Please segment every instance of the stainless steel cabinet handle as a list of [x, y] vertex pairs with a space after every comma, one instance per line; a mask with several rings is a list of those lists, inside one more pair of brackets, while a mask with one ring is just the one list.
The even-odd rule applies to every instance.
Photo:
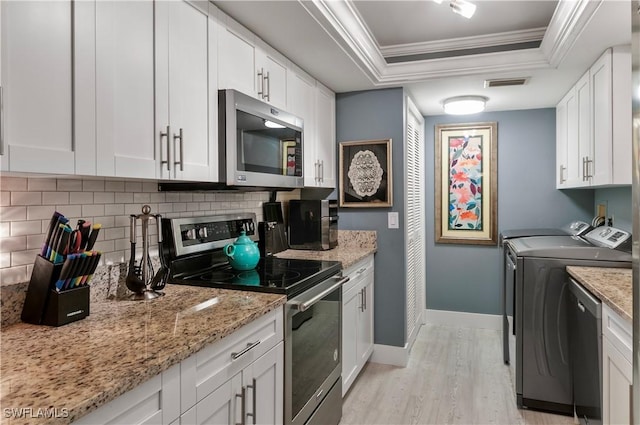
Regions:
[[4, 122], [4, 110], [3, 105], [4, 107], [3, 98], [3, 88], [4, 87], [0, 86], [0, 155], [4, 155], [4, 131], [5, 127]]
[[633, 385], [629, 385], [629, 412], [630, 424], [634, 424], [634, 416], [633, 412], [634, 412], [633, 406], [634, 402], [633, 397]]
[[580, 311], [584, 313], [585, 311], [585, 307], [583, 303], [579, 301], [578, 301], [577, 305]]
[[363, 288], [364, 292], [364, 300], [365, 310], [369, 309], [368, 308], [367, 299], [367, 287], [365, 287]]
[[258, 88], [257, 95], [261, 97], [260, 98], [264, 99], [264, 70], [262, 67], [258, 73], [257, 72], [259, 89]]
[[319, 294], [315, 296], [309, 300], [305, 302], [295, 301], [291, 301], [290, 303], [296, 310], [301, 311], [305, 311], [313, 305], [351, 279], [349, 277], [345, 277], [336, 283]]
[[566, 169], [566, 167], [562, 165], [560, 165], [559, 176], [560, 174], [560, 184], [564, 183], [567, 180], [564, 177], [564, 172]]
[[586, 171], [587, 179], [589, 179], [593, 177], [593, 173], [591, 164], [593, 164], [593, 160], [589, 159], [589, 157], [587, 157], [586, 164]]
[[176, 166], [180, 165], [180, 171], [184, 171], [184, 160], [183, 156], [184, 150], [183, 151], [184, 141], [183, 128], [179, 128], [179, 133], [178, 135], [174, 134], [173, 136], [174, 146], [174, 158], [177, 159], [177, 156], [175, 151], [176, 149], [176, 140], [179, 140], [180, 145], [179, 152], [180, 156], [180, 160], [178, 161], [174, 161], [174, 165]]
[[586, 157], [583, 157], [582, 160], [582, 180], [585, 181], [586, 179], [586, 167], [585, 169], [586, 161]]
[[244, 349], [239, 352], [232, 352], [231, 354], [232, 360], [236, 360], [237, 359], [258, 345], [261, 341], [259, 340], [253, 343], [247, 343], [247, 345]]
[[360, 293], [360, 299], [361, 303], [359, 308], [361, 312], [364, 312], [364, 302], [365, 304], [364, 297], [364, 289], [365, 288], [361, 289], [359, 293]]
[[318, 182], [320, 181], [320, 165], [319, 161], [316, 161], [314, 165], [315, 167], [315, 181]]
[[324, 161], [322, 160], [320, 160], [320, 181], [323, 182], [324, 182]]
[[361, 274], [365, 272], [368, 269], [365, 267], [363, 267], [356, 272], [357, 274]]
[[[236, 398], [240, 398], [241, 400], [241, 419], [240, 423], [236, 423], [236, 425], [245, 425], [245, 415], [246, 409], [245, 404], [246, 390], [246, 389], [243, 385], [241, 392], [241, 394], [236, 394]], [[235, 416], [235, 412], [234, 410], [234, 414]]]
[[270, 101], [270, 80], [269, 71], [267, 71], [266, 75], [264, 78], [266, 82], [266, 92], [265, 99], [268, 101]]
[[256, 399], [256, 395], [257, 391], [256, 386], [257, 383], [255, 378], [253, 378], [252, 381], [252, 385], [247, 385], [247, 389], [252, 389], [252, 413], [246, 413], [247, 418], [248, 416], [252, 417], [252, 422], [254, 425], [257, 423], [256, 414], [256, 408], [257, 404]]
[[167, 155], [166, 161], [162, 159], [162, 147], [161, 145], [160, 149], [161, 153], [161, 164], [167, 164], [167, 170], [170, 171], [170, 163], [169, 159], [170, 155], [170, 145], [169, 141], [170, 127], [171, 126], [167, 125], [166, 130], [166, 132], [160, 132], [160, 140], [162, 146], [162, 144], [162, 138], [166, 138], [167, 143], [167, 147], [166, 151]]

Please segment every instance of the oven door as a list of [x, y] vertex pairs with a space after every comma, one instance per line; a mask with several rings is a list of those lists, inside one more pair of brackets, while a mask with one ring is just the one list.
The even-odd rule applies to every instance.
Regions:
[[[324, 417], [325, 423], [338, 423], [341, 417], [341, 397], [336, 398], [331, 395], [336, 391], [335, 385], [341, 382], [341, 372], [342, 286], [349, 278], [334, 276], [293, 298], [288, 301], [285, 310], [285, 424], [300, 424], [311, 423], [310, 417]], [[328, 421], [324, 413], [314, 415], [314, 411], [332, 412], [335, 418]], [[337, 390], [341, 395], [341, 384]]]

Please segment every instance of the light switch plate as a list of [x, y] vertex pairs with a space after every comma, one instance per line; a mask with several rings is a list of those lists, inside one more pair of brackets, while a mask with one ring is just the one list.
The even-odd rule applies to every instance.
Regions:
[[399, 213], [397, 212], [389, 212], [388, 215], [388, 228], [391, 229], [398, 229], [399, 227]]

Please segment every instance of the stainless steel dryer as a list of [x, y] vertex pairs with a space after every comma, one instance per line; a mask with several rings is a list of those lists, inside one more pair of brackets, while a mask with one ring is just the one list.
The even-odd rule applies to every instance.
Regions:
[[506, 251], [504, 245], [506, 241], [522, 237], [545, 236], [564, 236], [568, 235], [577, 236], [586, 233], [593, 228], [587, 223], [582, 221], [574, 221], [560, 228], [540, 228], [512, 229], [504, 230], [500, 235], [500, 246], [502, 250], [500, 269], [502, 272], [501, 276], [503, 316], [503, 359], [505, 364], [510, 364], [510, 359], [509, 342], [510, 334], [515, 336], [515, 329], [512, 321], [508, 318], [513, 318], [514, 313], [515, 295], [513, 279], [510, 279], [506, 276], [513, 273], [504, 266], [507, 264], [506, 257]]
[[507, 285], [515, 283], [515, 383], [518, 408], [524, 407], [564, 414], [573, 415], [573, 404], [567, 333], [567, 300], [568, 292], [566, 266], [615, 267], [631, 268], [630, 234], [618, 229], [607, 227], [601, 227], [592, 230], [583, 237], [567, 236], [541, 236], [512, 239], [505, 243], [505, 263]]

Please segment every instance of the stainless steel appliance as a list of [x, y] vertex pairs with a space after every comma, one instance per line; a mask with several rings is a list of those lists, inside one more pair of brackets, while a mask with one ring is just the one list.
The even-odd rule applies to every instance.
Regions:
[[509, 348], [509, 341], [510, 335], [515, 335], [514, 321], [515, 289], [513, 277], [515, 264], [507, 260], [507, 252], [505, 248], [506, 241], [522, 237], [541, 236], [560, 236], [571, 235], [578, 236], [591, 230], [592, 228], [589, 224], [578, 220], [567, 224], [561, 228], [534, 228], [512, 229], [501, 231], [499, 244], [502, 250], [500, 269], [504, 271], [501, 276], [503, 292], [502, 293], [503, 297], [502, 301], [503, 311], [503, 359], [505, 364], [510, 364], [510, 360], [511, 356]]
[[338, 209], [337, 200], [291, 200], [289, 203], [289, 246], [294, 249], [319, 250], [328, 250], [337, 246], [338, 214]]
[[232, 241], [244, 230], [249, 237], [256, 239], [255, 213], [234, 215], [198, 217], [176, 219], [163, 219], [163, 251], [170, 268], [168, 283], [284, 294], [288, 297], [285, 307], [285, 338], [284, 411], [286, 424], [337, 424], [342, 416], [341, 375], [342, 284], [348, 280], [340, 275], [340, 262], [326, 261], [281, 259], [274, 257], [261, 258], [255, 270], [241, 272], [233, 270], [227, 262], [221, 247]]
[[278, 188], [303, 188], [303, 123], [302, 119], [237, 91], [228, 89], [219, 91], [219, 135], [218, 140], [220, 164], [220, 182], [225, 181], [228, 186], [273, 187]]
[[569, 288], [569, 344], [573, 385], [573, 395], [576, 415], [582, 425], [590, 424], [591, 425], [602, 424], [602, 311], [601, 302], [588, 291], [572, 279], [570, 279]]
[[631, 255], [628, 251], [630, 236], [627, 232], [608, 227], [599, 227], [581, 237], [569, 236], [542, 236], [517, 238], [506, 242], [506, 278], [515, 283], [515, 384], [518, 407], [526, 407], [573, 415], [572, 385], [568, 353], [567, 320], [567, 280], [566, 265], [600, 267], [631, 267]]

